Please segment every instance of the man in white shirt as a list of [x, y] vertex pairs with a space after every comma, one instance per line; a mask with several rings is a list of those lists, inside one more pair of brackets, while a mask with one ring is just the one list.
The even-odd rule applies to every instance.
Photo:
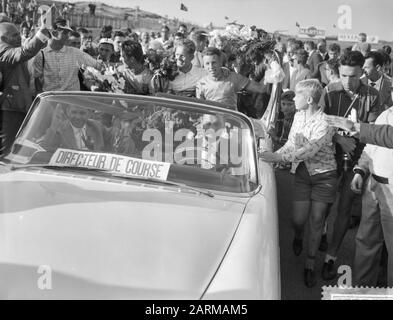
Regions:
[[[362, 207], [362, 217], [356, 237], [356, 245], [354, 265], [354, 269], [355, 285], [362, 286], [376, 286], [378, 277], [380, 259], [384, 240], [385, 241], [388, 253], [388, 287], [393, 286], [393, 161], [393, 149], [367, 144], [357, 165], [354, 169], [355, 175], [352, 181], [351, 188], [356, 193], [361, 193], [366, 175], [370, 174], [363, 196]], [[375, 125], [393, 125], [393, 106], [383, 112], [377, 119]]]
[[196, 48], [194, 43], [190, 40], [186, 39], [178, 43], [175, 49], [175, 56], [177, 65], [179, 69], [179, 73], [173, 81], [170, 81], [168, 89], [170, 93], [190, 97], [196, 97], [196, 86], [199, 80], [208, 74], [204, 69], [199, 67], [192, 64]]
[[392, 82], [390, 78], [383, 73], [383, 67], [384, 63], [383, 56], [378, 51], [373, 51], [368, 53], [365, 57], [365, 62], [363, 66], [363, 69], [365, 73], [367, 82], [369, 86], [374, 87], [379, 93], [381, 104], [383, 109], [387, 109], [393, 105], [391, 94]]

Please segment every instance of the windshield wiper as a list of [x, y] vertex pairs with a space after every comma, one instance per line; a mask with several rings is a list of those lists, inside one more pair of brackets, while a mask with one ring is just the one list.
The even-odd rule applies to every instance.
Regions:
[[162, 180], [158, 179], [141, 177], [137, 176], [126, 175], [114, 173], [110, 174], [115, 177], [119, 177], [129, 179], [133, 179], [143, 181], [153, 182], [175, 186], [181, 188], [187, 188], [187, 189], [195, 191], [199, 193], [204, 194], [210, 197], [215, 197], [214, 193], [209, 190], [204, 190], [194, 187], [188, 185], [183, 183], [180, 183], [172, 181]]
[[109, 176], [144, 181], [148, 181], [153, 182], [175, 186], [181, 188], [186, 188], [197, 192], [201, 194], [204, 194], [210, 197], [214, 197], [215, 196], [212, 192], [208, 190], [204, 190], [181, 183], [151, 178], [147, 178], [143, 177], [127, 175], [123, 174], [119, 174], [109, 170], [85, 167], [81, 167], [64, 165], [37, 164], [36, 164], [28, 164], [24, 165], [11, 165], [10, 170], [14, 170], [28, 168], [37, 168], [60, 169], [68, 169], [82, 171], [99, 172]]

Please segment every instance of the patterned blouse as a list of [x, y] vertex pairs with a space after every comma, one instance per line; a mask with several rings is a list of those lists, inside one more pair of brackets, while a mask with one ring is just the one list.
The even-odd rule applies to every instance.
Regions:
[[310, 119], [306, 120], [306, 115], [304, 110], [298, 111], [295, 115], [291, 130], [289, 134], [288, 140], [283, 147], [276, 152], [281, 154], [285, 162], [292, 162], [292, 167], [291, 172], [295, 173], [298, 165], [304, 161], [310, 175], [318, 174], [334, 170], [337, 168], [334, 155], [335, 151], [334, 145], [332, 140], [333, 136], [336, 131], [334, 128], [329, 126], [325, 119], [325, 115], [320, 108]]

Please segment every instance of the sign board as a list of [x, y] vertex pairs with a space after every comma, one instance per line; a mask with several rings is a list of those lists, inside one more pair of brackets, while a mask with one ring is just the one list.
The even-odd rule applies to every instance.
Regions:
[[56, 166], [71, 166], [96, 169], [122, 174], [126, 176], [132, 176], [150, 179], [167, 180], [170, 164], [168, 163], [146, 160], [114, 154], [82, 151], [67, 149], [57, 149], [51, 158], [49, 164]]
[[321, 39], [326, 37], [326, 29], [319, 27], [309, 26], [311, 27], [299, 27], [298, 34], [299, 37], [311, 39]]
[[53, 4], [51, 7], [50, 7], [46, 5], [41, 5], [38, 9], [38, 14], [40, 15], [40, 19], [39, 26], [44, 25], [47, 29], [51, 29], [54, 22], [55, 22], [56, 8]]
[[[359, 37], [358, 34], [338, 34], [338, 41], [349, 42], [357, 42], [359, 41]], [[377, 36], [367, 36], [367, 38], [366, 42], [372, 44], [378, 44], [379, 40], [379, 37]]]

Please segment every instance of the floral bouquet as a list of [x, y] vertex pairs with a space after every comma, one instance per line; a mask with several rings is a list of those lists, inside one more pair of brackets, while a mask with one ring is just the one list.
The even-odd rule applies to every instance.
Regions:
[[178, 68], [175, 59], [171, 56], [166, 55], [164, 54], [160, 54], [154, 50], [150, 50], [147, 54], [146, 62], [149, 66], [150, 70], [153, 72], [153, 76], [152, 81], [155, 91], [156, 92], [166, 92], [168, 88], [169, 81], [173, 81], [178, 74]]
[[125, 85], [125, 80], [123, 76], [117, 71], [115, 67], [111, 66], [107, 66], [102, 70], [100, 71], [94, 68], [90, 67], [85, 67], [84, 70], [83, 75], [85, 83], [92, 91], [108, 92], [119, 93], [124, 93]]

